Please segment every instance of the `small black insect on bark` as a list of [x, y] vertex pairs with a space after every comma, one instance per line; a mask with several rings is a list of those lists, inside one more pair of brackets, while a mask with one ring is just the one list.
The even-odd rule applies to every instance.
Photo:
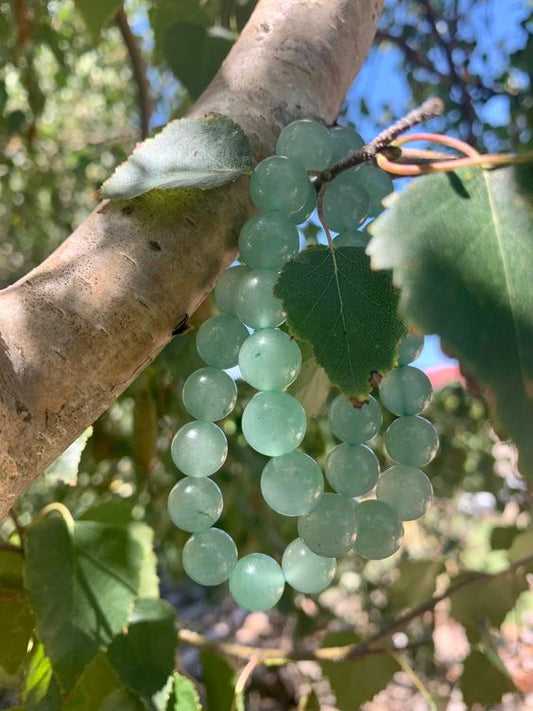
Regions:
[[188, 314], [183, 314], [179, 319], [172, 331], [172, 336], [182, 335], [190, 330], [190, 325], [188, 324], [189, 316]]

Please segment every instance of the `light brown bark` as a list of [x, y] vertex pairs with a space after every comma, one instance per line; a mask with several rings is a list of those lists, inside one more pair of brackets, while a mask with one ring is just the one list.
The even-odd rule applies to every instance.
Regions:
[[[5, 514], [31, 481], [89, 425], [94, 421], [154, 358], [171, 338], [172, 331], [185, 314], [190, 315], [207, 295], [220, 274], [235, 256], [238, 230], [251, 211], [245, 178], [219, 189], [161, 201], [147, 195], [132, 201], [103, 202], [49, 258], [20, 281], [0, 293], [0, 516]], [[281, 126], [297, 118], [310, 117], [332, 123], [348, 88], [367, 54], [384, 0], [260, 0], [246, 28], [211, 84], [190, 112], [191, 117], [216, 112], [231, 116], [249, 136], [256, 160], [271, 153]]]

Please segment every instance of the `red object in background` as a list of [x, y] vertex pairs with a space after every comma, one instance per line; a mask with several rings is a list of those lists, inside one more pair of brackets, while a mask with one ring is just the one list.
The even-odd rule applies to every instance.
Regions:
[[426, 369], [425, 372], [430, 380], [434, 390], [438, 390], [451, 383], [460, 383], [465, 387], [465, 379], [461, 373], [458, 365], [449, 365], [447, 366], [439, 366]]

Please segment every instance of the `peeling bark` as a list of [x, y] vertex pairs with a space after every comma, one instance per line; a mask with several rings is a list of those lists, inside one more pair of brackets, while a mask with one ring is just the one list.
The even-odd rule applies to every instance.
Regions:
[[[87, 426], [95, 420], [154, 358], [171, 338], [176, 326], [196, 309], [235, 255], [238, 231], [252, 209], [247, 194], [247, 179], [210, 191], [185, 191], [167, 195], [149, 194], [131, 201], [103, 202], [47, 260], [12, 286], [0, 292], [0, 515], [4, 515], [27, 487]], [[191, 110], [190, 117], [216, 112], [231, 116], [248, 134], [257, 160], [271, 153], [281, 127], [296, 118], [309, 117], [331, 123], [372, 42], [383, 0], [260, 0], [249, 22], [210, 86]]]

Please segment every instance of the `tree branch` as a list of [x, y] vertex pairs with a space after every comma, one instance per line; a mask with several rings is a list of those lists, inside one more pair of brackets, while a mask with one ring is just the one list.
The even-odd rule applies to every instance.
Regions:
[[[0, 516], [6, 513], [30, 482], [98, 417], [167, 344], [177, 323], [197, 308], [235, 256], [238, 231], [252, 210], [246, 177], [221, 188], [208, 191], [157, 191], [132, 200], [103, 202], [47, 260], [14, 285], [0, 292]], [[281, 127], [294, 119], [308, 117], [331, 123], [372, 42], [383, 0], [260, 0], [249, 22], [214, 79], [190, 113], [191, 118], [215, 112], [232, 117], [248, 135], [256, 161], [271, 153]]]
[[440, 45], [444, 53], [449, 67], [450, 75], [453, 83], [459, 90], [462, 96], [462, 106], [465, 119], [468, 125], [467, 141], [477, 147], [476, 137], [473, 132], [473, 125], [477, 117], [468, 89], [466, 84], [458, 72], [454, 61], [451, 48], [442, 35], [438, 28], [438, 21], [430, 0], [418, 0], [422, 7], [431, 28], [431, 30], [436, 42]]
[[114, 17], [119, 28], [130, 59], [133, 75], [137, 88], [138, 105], [139, 111], [141, 140], [146, 138], [149, 132], [149, 123], [151, 115], [151, 105], [150, 90], [148, 81], [146, 68], [138, 42], [130, 27], [124, 8], [121, 6]]
[[408, 43], [403, 37], [378, 29], [375, 36], [375, 40], [383, 42], [389, 42], [400, 48], [408, 61], [416, 68], [424, 69], [432, 74], [434, 79], [448, 78], [447, 75], [439, 71], [428, 58], [413, 48]]
[[426, 612], [433, 610], [439, 603], [460, 591], [483, 582], [505, 576], [533, 562], [533, 554], [516, 561], [505, 569], [497, 573], [478, 573], [451, 586], [442, 594], [431, 598], [424, 603], [402, 615], [378, 632], [362, 642], [338, 647], [325, 647], [317, 649], [310, 649], [305, 647], [283, 648], [263, 648], [211, 640], [193, 631], [186, 629], [178, 630], [177, 635], [180, 642], [201, 649], [208, 649], [223, 655], [243, 660], [256, 659], [258, 663], [281, 664], [291, 661], [343, 661], [360, 658], [372, 654], [389, 654], [393, 652], [401, 652], [408, 648], [421, 646], [419, 642], [398, 649], [388, 645], [380, 646], [376, 644], [389, 637], [395, 632], [404, 628], [411, 622]]

